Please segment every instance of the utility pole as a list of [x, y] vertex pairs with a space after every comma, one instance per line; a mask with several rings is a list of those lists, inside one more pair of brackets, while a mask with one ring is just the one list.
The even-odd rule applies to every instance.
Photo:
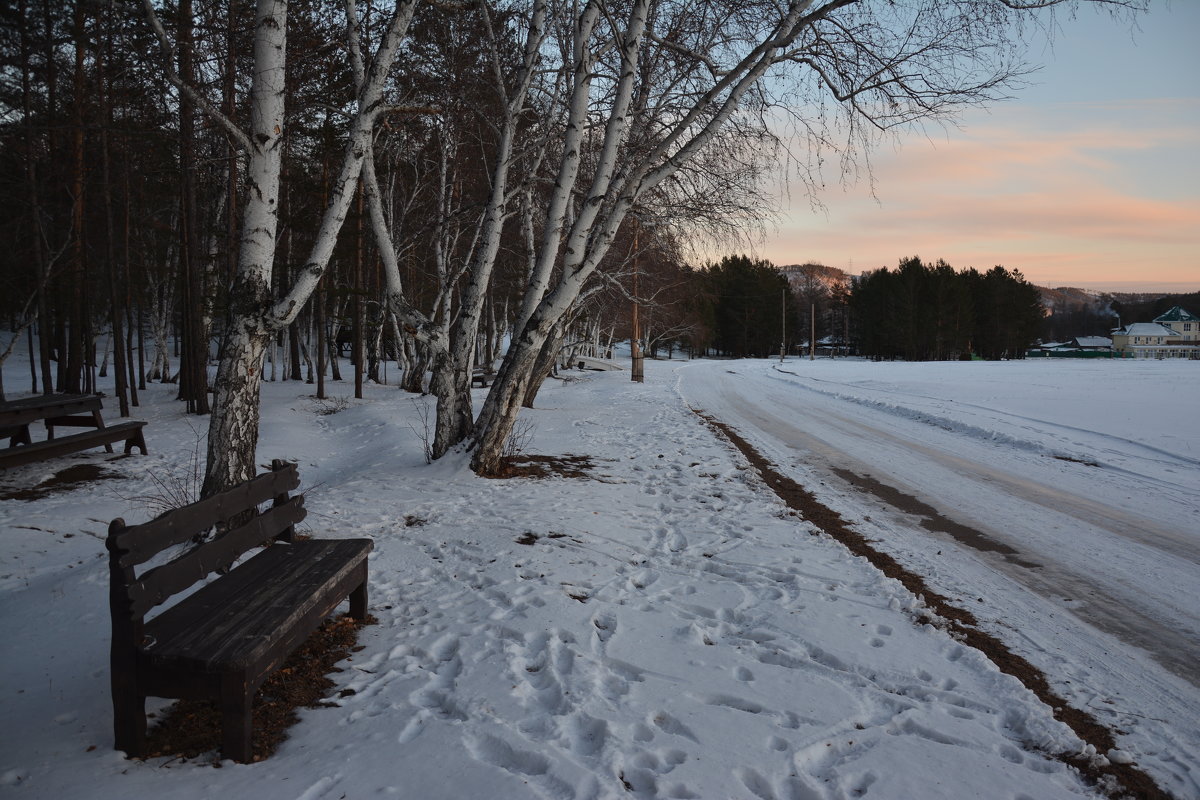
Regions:
[[815, 360], [815, 302], [810, 307], [810, 361]]
[[781, 290], [781, 334], [780, 363], [783, 364], [786, 350], [786, 300], [787, 286]]

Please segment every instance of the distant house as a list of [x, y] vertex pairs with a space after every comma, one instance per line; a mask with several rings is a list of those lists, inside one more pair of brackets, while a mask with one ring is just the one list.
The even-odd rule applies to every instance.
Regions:
[[1076, 337], [1073, 341], [1074, 346], [1081, 351], [1108, 352], [1112, 350], [1114, 341], [1110, 338], [1101, 336], [1084, 336], [1082, 337]]
[[1076, 338], [1066, 342], [1049, 342], [1038, 345], [1027, 350], [1026, 357], [1082, 358], [1113, 357], [1113, 341], [1107, 337], [1085, 336]]
[[1134, 323], [1112, 331], [1112, 348], [1119, 356], [1127, 358], [1182, 358], [1200, 360], [1200, 318], [1178, 305], [1148, 323]]

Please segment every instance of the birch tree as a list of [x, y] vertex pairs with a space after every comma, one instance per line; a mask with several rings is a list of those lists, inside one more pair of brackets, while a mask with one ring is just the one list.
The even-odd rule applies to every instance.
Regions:
[[[438, 300], [431, 315], [421, 312], [407, 296], [401, 280], [392, 225], [385, 210], [373, 164], [365, 166], [364, 181], [374, 231], [384, 264], [389, 308], [428, 349], [432, 370], [431, 391], [437, 399], [435, 428], [430, 450], [434, 458], [440, 457], [470, 434], [474, 419], [470, 392], [471, 376], [477, 339], [506, 219], [519, 188], [510, 186], [510, 174], [518, 157], [516, 143], [546, 36], [547, 0], [534, 0], [521, 22], [525, 33], [518, 64], [504, 64], [503, 32], [497, 29], [494, 10], [485, 2], [477, 4], [490, 55], [492, 78], [502, 109], [495, 132], [497, 142], [490, 177], [490, 186], [479, 217], [478, 225], [463, 263], [446, 264], [445, 236], [439, 235], [435, 241], [440, 283]], [[447, 219], [447, 185], [442, 179], [438, 189], [438, 219]], [[458, 289], [458, 305], [452, 319], [448, 305], [453, 291]], [[352, 47], [350, 56], [356, 72], [363, 69]]]
[[[289, 290], [276, 302], [272, 292], [283, 151], [288, 0], [257, 0], [254, 24], [254, 70], [250, 93], [250, 129], [244, 130], [173, 71], [172, 46], [150, 0], [143, 0], [147, 17], [160, 40], [169, 77], [178, 90], [190, 97], [200, 110], [222, 126], [246, 155], [246, 197], [243, 208], [237, 270], [232, 288], [228, 327], [215, 382], [202, 495], [208, 496], [254, 476], [259, 423], [259, 395], [263, 354], [273, 335], [293, 322], [326, 270], [339, 232], [349, 211], [377, 117], [387, 110], [383, 92], [398, 48], [407, 31], [417, 0], [400, 0], [390, 11], [376, 52], [368, 68], [364, 68], [350, 120], [343, 160], [309, 255]], [[357, 45], [360, 20], [355, 0], [344, 0], [347, 36]]]
[[[473, 469], [484, 474], [496, 472], [541, 350], [612, 245], [617, 230], [634, 207], [657, 192], [660, 196], [726, 182], [726, 165], [775, 136], [766, 120], [771, 111], [788, 113], [793, 126], [813, 148], [807, 178], [819, 184], [821, 160], [832, 151], [843, 170], [853, 171], [880, 135], [900, 126], [951, 119], [961, 108], [997, 101], [1028, 70], [1021, 59], [1020, 26], [1033, 23], [1052, 27], [1056, 6], [1077, 7], [1088, 0], [915, 0], [903, 3], [863, 0], [625, 0], [590, 0], [577, 6], [571, 21], [571, 58], [563, 63], [567, 125], [555, 183], [541, 223], [542, 241], [515, 335], [473, 430]], [[584, 165], [579, 142], [586, 127], [599, 135], [594, 164]], [[1116, 10], [1141, 8], [1145, 0], [1093, 0]]]

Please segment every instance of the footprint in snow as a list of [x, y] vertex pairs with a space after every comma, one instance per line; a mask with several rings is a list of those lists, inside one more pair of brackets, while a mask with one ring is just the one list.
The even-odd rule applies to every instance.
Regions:
[[550, 763], [546, 757], [537, 753], [517, 749], [500, 738], [487, 734], [477, 734], [464, 738], [468, 752], [476, 759], [513, 773], [529, 776], [544, 775], [549, 771]]
[[720, 694], [715, 694], [699, 698], [708, 705], [724, 707], [751, 714], [758, 714], [764, 711], [765, 707], [754, 701], [732, 695]]
[[753, 795], [761, 800], [778, 800], [778, 796], [768, 781], [759, 773], [749, 767], [739, 767], [734, 769], [734, 774], [738, 779]]
[[628, 584], [631, 588], [638, 589], [643, 589], [654, 583], [658, 578], [657, 572], [647, 569], [643, 569], [636, 572], [628, 578]]
[[[699, 740], [690, 728], [668, 712], [660, 710], [652, 714], [648, 720], [663, 733], [684, 738], [699, 744]], [[642, 741], [647, 741], [653, 738], [653, 731], [640, 724], [635, 730], [635, 739]], [[638, 738], [638, 732], [643, 732], [647, 735], [645, 739]]]
[[605, 643], [615, 634], [617, 627], [617, 620], [616, 616], [608, 612], [602, 612], [595, 615], [591, 621], [594, 628], [596, 637], [601, 643]]
[[570, 750], [577, 755], [585, 757], [591, 757], [598, 756], [603, 750], [609, 738], [607, 721], [590, 717], [580, 712], [571, 716], [566, 722], [564, 727]]

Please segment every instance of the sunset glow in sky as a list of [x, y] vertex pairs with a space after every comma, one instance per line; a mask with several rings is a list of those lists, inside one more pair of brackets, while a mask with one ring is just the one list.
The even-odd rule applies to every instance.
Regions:
[[814, 211], [798, 186], [781, 199], [782, 216], [755, 254], [780, 265], [814, 261], [855, 273], [894, 265], [910, 254], [931, 261], [941, 258], [957, 268], [1002, 266], [1021, 270], [1034, 284], [1117, 290], [1200, 291], [1200, 55], [1195, 40], [1200, 33], [1200, 1], [1156, 0], [1149, 14], [1140, 17], [1136, 27], [1084, 8], [1075, 21], [1064, 18], [1052, 46], [1033, 41], [1028, 58], [1045, 66], [1011, 101], [963, 116], [959, 128], [933, 128], [881, 146], [873, 155], [876, 198], [865, 183], [843, 188], [833, 181], [818, 198], [825, 207]]

